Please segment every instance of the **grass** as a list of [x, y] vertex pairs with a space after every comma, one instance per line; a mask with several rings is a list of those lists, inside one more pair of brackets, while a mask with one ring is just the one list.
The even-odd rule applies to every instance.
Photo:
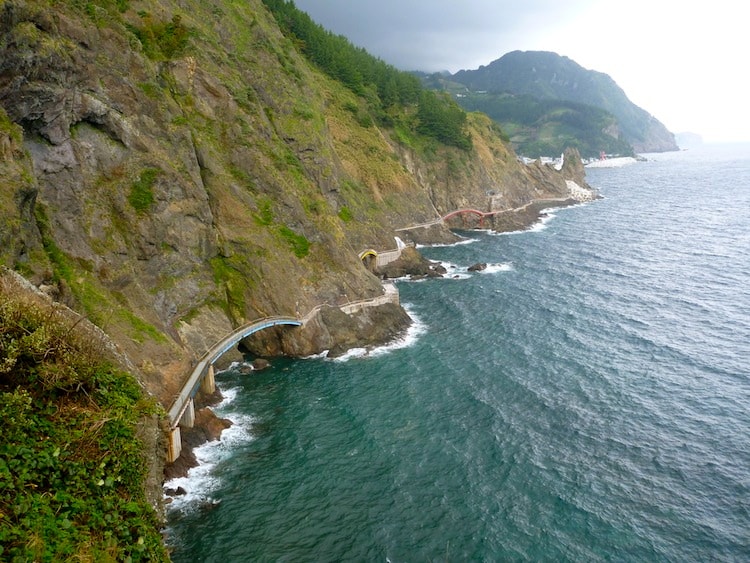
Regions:
[[128, 196], [128, 201], [137, 213], [144, 213], [151, 208], [155, 200], [153, 187], [160, 170], [156, 168], [146, 168], [141, 173], [138, 179], [131, 186], [130, 192]]
[[3, 422], [3, 439], [0, 445], [0, 561], [99, 561], [103, 560], [168, 561], [162, 542], [157, 516], [145, 497], [144, 486], [147, 472], [146, 453], [137, 433], [140, 421], [159, 412], [154, 401], [146, 397], [133, 376], [116, 368], [107, 360], [103, 340], [85, 324], [59, 312], [50, 303], [26, 293], [3, 277], [0, 281], [0, 412]]
[[352, 221], [354, 217], [351, 211], [348, 207], [344, 206], [338, 211], [338, 216], [343, 222], [347, 223]]
[[242, 264], [234, 264], [237, 259], [218, 256], [211, 259], [210, 262], [213, 272], [215, 283], [224, 289], [224, 299], [221, 304], [228, 316], [235, 321], [243, 319], [245, 315], [245, 288], [249, 286], [247, 277], [242, 275]]
[[310, 243], [306, 237], [296, 233], [291, 229], [283, 225], [279, 227], [279, 232], [281, 236], [287, 243], [298, 258], [304, 258], [309, 254], [310, 248]]

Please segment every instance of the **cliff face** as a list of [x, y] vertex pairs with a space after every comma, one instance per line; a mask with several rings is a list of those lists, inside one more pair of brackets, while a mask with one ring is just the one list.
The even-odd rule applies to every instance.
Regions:
[[168, 405], [191, 361], [233, 327], [250, 318], [304, 312], [319, 304], [381, 295], [381, 283], [357, 258], [364, 248], [394, 248], [394, 229], [427, 221], [457, 208], [515, 208], [539, 197], [559, 197], [568, 194], [564, 174], [522, 166], [485, 117], [471, 114], [468, 125], [475, 148], [469, 152], [438, 145], [421, 150], [403, 144], [392, 131], [358, 121], [356, 111], [364, 102], [350, 91], [314, 70], [282, 33], [259, 0], [240, 3], [183, 1], [112, 2], [77, 3], [12, 0], [0, 3], [0, 211], [3, 215], [0, 259], [84, 314], [108, 333], [137, 368], [148, 389]]

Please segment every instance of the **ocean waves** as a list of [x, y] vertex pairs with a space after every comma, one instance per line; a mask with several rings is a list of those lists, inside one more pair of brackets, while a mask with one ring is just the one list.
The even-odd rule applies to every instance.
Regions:
[[[750, 552], [750, 480], [750, 367], [749, 239], [750, 161], [700, 158], [680, 153], [620, 168], [590, 170], [588, 180], [607, 196], [595, 204], [556, 211], [539, 230], [506, 236], [475, 232], [472, 244], [421, 250], [430, 258], [447, 264], [453, 276], [416, 283], [399, 282], [401, 298], [419, 320], [419, 332], [395, 347], [347, 361], [277, 359], [271, 369], [248, 376], [220, 375], [220, 386], [238, 390], [228, 409], [246, 419], [247, 435], [215, 458], [207, 509], [173, 512], [174, 560], [539, 560], [739, 561]], [[469, 264], [488, 263], [486, 271], [468, 273]]]

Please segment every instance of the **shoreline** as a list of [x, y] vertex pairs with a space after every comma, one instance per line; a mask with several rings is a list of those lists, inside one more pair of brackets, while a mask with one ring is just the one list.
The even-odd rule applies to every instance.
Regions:
[[164, 476], [165, 499], [177, 496], [176, 494], [168, 494], [167, 484], [174, 479], [188, 477], [189, 470], [200, 465], [194, 453], [195, 449], [209, 442], [220, 440], [222, 431], [232, 426], [233, 422], [229, 419], [217, 416], [213, 409], [222, 403], [226, 399], [217, 386], [215, 393], [208, 396], [200, 392], [196, 397], [197, 402], [195, 414], [195, 422], [193, 428], [186, 428], [181, 430], [182, 448], [180, 456], [173, 463], [165, 465]]
[[[218, 387], [210, 397], [200, 394], [196, 397], [199, 406], [196, 410], [195, 427], [184, 430], [182, 435], [183, 447], [181, 456], [173, 463], [164, 467], [163, 496], [165, 505], [171, 504], [175, 499], [189, 493], [182, 487], [170, 487], [169, 484], [175, 480], [190, 478], [190, 470], [202, 466], [195, 454], [196, 449], [212, 442], [221, 442], [223, 431], [233, 426], [235, 422], [228, 418], [221, 418], [212, 410], [223, 402], [225, 398]], [[561, 199], [549, 198], [534, 200], [522, 207], [505, 211], [488, 218], [489, 225], [483, 229], [498, 234], [502, 234], [526, 232], [543, 222], [546, 216], [545, 210], [564, 208], [591, 202], [602, 198], [592, 190], [592, 197], [583, 201], [572, 197]], [[407, 333], [377, 348], [391, 349], [403, 346], [409, 339], [408, 332], [421, 329], [424, 325], [416, 319], [407, 330]], [[332, 361], [345, 361], [350, 358], [369, 355], [367, 348], [353, 347], [337, 358], [331, 357]], [[450, 245], [461, 245], [471, 241], [460, 240]], [[475, 228], [467, 226], [467, 231]]]
[[[176, 462], [165, 467], [163, 488], [163, 500], [167, 509], [176, 499], [186, 496], [194, 496], [194, 491], [188, 490], [178, 482], [191, 479], [190, 471], [211, 463], [203, 464], [195, 454], [196, 450], [209, 444], [223, 442], [222, 436], [225, 431], [242, 424], [242, 420], [235, 420], [218, 416], [214, 410], [225, 402], [231, 403], [233, 397], [224, 395], [218, 386], [211, 396], [198, 395], [200, 408], [196, 410], [195, 426], [183, 432], [183, 449], [180, 457]], [[406, 309], [413, 321], [403, 334], [383, 344], [372, 347], [351, 347], [347, 353], [337, 356], [327, 356], [327, 361], [342, 362], [365, 356], [376, 356], [411, 345], [426, 329], [424, 323], [411, 311]], [[244, 375], [251, 377], [253, 373], [262, 369], [253, 369], [251, 362], [243, 361], [242, 364], [250, 367], [250, 371]], [[199, 490], [200, 504], [213, 504], [209, 498], [203, 498]], [[298, 359], [313, 359], [321, 356], [317, 355]], [[185, 456], [184, 460], [179, 462]]]

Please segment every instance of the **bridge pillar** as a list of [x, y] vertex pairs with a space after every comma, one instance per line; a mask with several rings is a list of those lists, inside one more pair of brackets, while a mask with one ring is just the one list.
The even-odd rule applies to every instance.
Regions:
[[195, 418], [195, 412], [194, 401], [192, 398], [188, 400], [187, 405], [183, 414], [178, 424], [187, 428], [191, 428], [194, 426]]
[[201, 391], [208, 395], [210, 395], [214, 393], [216, 389], [215, 382], [214, 367], [211, 363], [208, 367], [207, 372], [201, 382]]
[[169, 441], [167, 453], [167, 463], [174, 463], [179, 457], [181, 453], [181, 434], [179, 425], [170, 431], [169, 436]]

